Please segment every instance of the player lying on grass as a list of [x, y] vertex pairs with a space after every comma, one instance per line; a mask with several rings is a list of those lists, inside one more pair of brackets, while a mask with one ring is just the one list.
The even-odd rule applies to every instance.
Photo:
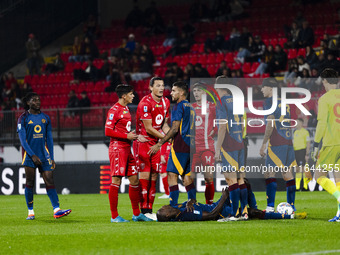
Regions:
[[[223, 222], [225, 218], [229, 218], [232, 213], [233, 209], [230, 203], [229, 191], [226, 189], [222, 191], [222, 195], [220, 199], [216, 202], [212, 204], [201, 204], [196, 202], [196, 200], [192, 199], [181, 204], [174, 206], [166, 205], [160, 208], [157, 213], [157, 218], [159, 222], [172, 221], [204, 221], [217, 220]], [[302, 218], [306, 218], [306, 213], [296, 213], [291, 215], [272, 212], [267, 213], [258, 209], [249, 207], [248, 210], [248, 215], [250, 219], [287, 219]]]

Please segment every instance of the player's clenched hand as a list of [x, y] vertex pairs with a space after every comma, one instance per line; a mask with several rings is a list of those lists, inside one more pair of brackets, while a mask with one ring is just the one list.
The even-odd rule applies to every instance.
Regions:
[[33, 154], [32, 159], [33, 163], [37, 166], [42, 166], [42, 163], [38, 156], [34, 155]]
[[263, 144], [261, 147], [260, 151], [260, 155], [261, 157], [265, 157], [266, 153], [265, 152], [266, 148], [266, 144]]
[[54, 160], [52, 160], [52, 169], [55, 169], [56, 164]]
[[138, 137], [138, 135], [133, 132], [131, 132], [127, 134], [127, 139], [130, 140], [136, 140]]
[[317, 161], [318, 156], [319, 152], [319, 148], [315, 146], [312, 151], [311, 158], [312, 156], [313, 161]]
[[161, 144], [157, 143], [158, 144], [153, 145], [150, 149], [148, 153], [150, 155], [157, 153], [161, 147]]
[[142, 135], [138, 135], [138, 141], [144, 143], [144, 142], [148, 142], [149, 141], [146, 137]]
[[186, 210], [189, 212], [193, 212], [194, 210], [194, 203], [196, 203], [196, 201], [191, 199], [191, 200], [188, 201], [186, 205]]

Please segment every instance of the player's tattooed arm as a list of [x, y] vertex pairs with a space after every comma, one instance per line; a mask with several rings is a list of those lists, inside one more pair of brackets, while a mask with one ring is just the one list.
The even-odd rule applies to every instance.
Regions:
[[180, 125], [180, 121], [173, 121], [172, 126], [165, 136], [161, 139], [158, 143], [151, 147], [148, 153], [150, 155], [157, 153], [158, 151], [164, 143], [168, 141], [168, 140], [172, 138], [178, 133]]
[[274, 115], [269, 115], [267, 118], [267, 122], [266, 126], [265, 133], [262, 145], [260, 150], [260, 154], [262, 158], [263, 157], [266, 155], [265, 152], [267, 145], [268, 142], [270, 137], [271, 136], [274, 129], [273, 119], [274, 120], [275, 119]]

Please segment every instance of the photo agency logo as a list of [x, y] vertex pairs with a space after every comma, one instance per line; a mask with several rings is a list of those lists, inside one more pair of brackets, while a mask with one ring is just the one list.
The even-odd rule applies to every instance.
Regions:
[[[259, 117], [245, 120], [244, 118], [242, 122], [235, 121], [236, 118], [224, 118], [227, 116], [217, 116], [213, 121], [213, 126], [215, 127], [220, 124], [228, 124], [233, 125], [238, 124], [255, 128], [262, 127], [266, 124], [264, 117], [270, 115], [279, 110], [281, 114], [279, 119], [268, 119], [267, 122], [274, 126], [276, 121], [280, 121], [282, 126], [293, 128], [297, 126], [297, 120], [290, 118], [290, 110], [293, 105], [305, 115], [310, 116], [311, 114], [303, 104], [308, 103], [311, 98], [311, 92], [305, 88], [293, 87], [284, 87], [280, 88], [279, 84], [275, 78], [257, 79], [234, 79], [223, 77], [217, 77], [216, 80], [208, 79], [193, 80], [193, 92], [195, 88], [204, 91], [199, 98], [194, 94], [194, 101], [200, 100], [201, 115], [206, 115], [208, 107], [208, 95], [215, 105], [217, 110], [222, 107], [225, 100], [227, 100], [228, 107], [232, 107], [232, 111], [233, 115], [243, 116], [246, 113], [245, 108], [245, 101], [247, 104], [247, 112], [251, 113]], [[264, 107], [260, 107], [256, 108], [254, 102], [254, 87], [257, 91], [257, 94], [261, 93], [265, 98], [259, 101], [264, 102], [268, 100], [271, 104], [270, 108]], [[241, 88], [246, 88], [247, 94], [247, 99]], [[261, 87], [261, 92], [258, 91]]]

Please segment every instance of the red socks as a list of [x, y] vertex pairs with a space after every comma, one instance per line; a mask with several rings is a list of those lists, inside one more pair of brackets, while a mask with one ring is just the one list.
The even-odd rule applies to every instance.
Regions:
[[214, 195], [215, 191], [214, 182], [208, 182], [210, 183], [206, 183], [205, 196], [206, 200], [206, 204], [211, 204], [213, 203]]
[[150, 187], [148, 197], [148, 209], [151, 209], [152, 210], [153, 205], [155, 197], [156, 191], [156, 180], [151, 180], [150, 183]]
[[142, 179], [138, 180], [140, 181], [141, 193], [142, 200], [141, 201], [141, 208], [143, 209], [147, 209], [148, 207], [148, 193], [150, 182], [149, 180]]
[[165, 194], [168, 195], [170, 194], [169, 190], [168, 177], [166, 176], [162, 178], [163, 186], [164, 186]]
[[119, 185], [113, 184], [110, 185], [109, 194], [109, 198], [111, 214], [112, 219], [115, 219], [118, 215], [117, 207], [118, 205], [118, 199]]
[[131, 202], [133, 213], [133, 215], [138, 216], [140, 213], [139, 205], [140, 201], [140, 197], [139, 186], [132, 186], [130, 183], [129, 188], [129, 197]]

